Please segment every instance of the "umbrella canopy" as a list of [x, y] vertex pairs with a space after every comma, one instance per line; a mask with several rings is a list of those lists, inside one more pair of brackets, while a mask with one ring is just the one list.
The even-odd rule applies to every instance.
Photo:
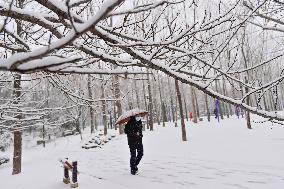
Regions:
[[117, 120], [115, 124], [123, 124], [129, 121], [132, 115], [133, 116], [140, 116], [142, 117], [148, 114], [148, 112], [144, 110], [138, 109], [133, 109], [128, 111], [127, 111], [122, 114]]

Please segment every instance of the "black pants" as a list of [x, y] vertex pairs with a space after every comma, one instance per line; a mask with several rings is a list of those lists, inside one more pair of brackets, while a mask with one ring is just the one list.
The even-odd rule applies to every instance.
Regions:
[[[141, 142], [138, 143], [129, 145], [130, 151], [130, 156], [131, 154], [130, 161], [130, 167], [133, 168], [138, 165], [141, 159], [142, 159], [143, 153], [143, 143]], [[137, 151], [137, 155], [136, 157], [136, 153]]]

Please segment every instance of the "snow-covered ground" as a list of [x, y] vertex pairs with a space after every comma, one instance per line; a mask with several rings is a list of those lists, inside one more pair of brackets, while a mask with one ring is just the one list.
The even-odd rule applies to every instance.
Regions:
[[81, 148], [82, 143], [78, 135], [59, 139], [46, 145], [46, 149], [40, 146], [24, 149], [22, 171], [20, 175], [11, 176], [12, 168], [11, 162], [0, 166], [0, 189], [61, 189], [71, 187], [62, 183], [63, 169], [57, 159], [67, 157], [78, 160], [79, 178], [79, 188], [84, 189], [98, 188], [109, 189], [122, 189], [131, 188], [140, 189], [144, 188], [183, 189], [239, 189], [280, 189], [284, 188], [284, 126], [274, 125], [270, 123], [254, 124], [252, 130], [246, 129], [244, 119], [229, 118], [219, 123], [214, 120], [210, 123], [204, 121], [194, 125], [187, 121], [187, 142], [181, 142], [181, 127], [174, 128], [169, 122], [165, 128], [156, 125], [153, 132], [148, 131], [144, 132], [144, 156], [139, 167], [139, 174], [134, 176], [129, 173], [129, 151], [125, 135], [119, 136], [100, 148], [86, 150]]

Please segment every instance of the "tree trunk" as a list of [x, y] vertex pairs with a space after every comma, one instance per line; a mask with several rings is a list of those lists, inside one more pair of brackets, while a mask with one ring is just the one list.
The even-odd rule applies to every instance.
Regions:
[[271, 94], [271, 91], [268, 91], [269, 96], [268, 94], [270, 108], [271, 111], [274, 111], [274, 106], [273, 103], [274, 105], [273, 100], [273, 94]]
[[95, 111], [94, 122], [95, 126], [95, 130], [98, 130], [98, 128], [97, 115]]
[[196, 94], [196, 93], [195, 89], [193, 92], [194, 94], [194, 98], [196, 106], [196, 110], [197, 118], [201, 117], [200, 116], [199, 106]]
[[[220, 101], [219, 102], [219, 110], [220, 118], [223, 119], [224, 119], [223, 112], [222, 103], [224, 102]], [[216, 92], [220, 91], [218, 89], [218, 84], [220, 87], [219, 82], [218, 80], [215, 80], [216, 88]], [[221, 89], [220, 90], [221, 92]]]
[[[248, 129], [252, 129], [251, 125], [250, 116], [250, 112], [248, 111], [246, 111], [247, 126]], [[250, 100], [248, 95], [246, 99], [246, 104], [249, 105], [250, 104]], [[249, 88], [247, 87], [245, 87], [245, 89], [246, 95], [249, 91]], [[245, 79], [245, 83], [248, 83], [248, 79], [246, 77]]]
[[[116, 116], [114, 117], [118, 117], [117, 118], [122, 115], [122, 107], [120, 97], [121, 99], [120, 94], [120, 88], [119, 79], [118, 75], [115, 75], [114, 78], [114, 86], [115, 100], [116, 98], [115, 102], [116, 108], [115, 108], [117, 112], [116, 111]], [[119, 134], [123, 134], [123, 131], [122, 126], [119, 126]]]
[[182, 102], [181, 95], [178, 83], [178, 81], [179, 80], [175, 79], [175, 84], [177, 96], [179, 106], [180, 114], [181, 123], [182, 137], [182, 141], [187, 141], [186, 132], [185, 126], [184, 115]]
[[175, 113], [174, 115], [175, 110], [174, 112], [173, 98], [172, 90], [171, 89], [170, 78], [168, 75], [167, 79], [168, 77], [168, 84], [170, 95], [170, 99], [171, 113], [170, 111], [171, 115], [171, 120], [169, 120], [175, 122]]
[[[155, 113], [155, 119], [154, 123], [157, 122], [159, 126], [160, 124], [160, 112], [158, 106], [158, 104], [156, 98], [153, 99], [154, 107], [156, 108], [153, 108], [153, 110]], [[155, 90], [154, 93], [156, 93]]]
[[[89, 106], [90, 110], [90, 115], [91, 129], [91, 133], [95, 132], [94, 131], [94, 110], [93, 105], [94, 105], [91, 101], [90, 104], [90, 108]], [[88, 93], [88, 98], [91, 99], [93, 98], [92, 90], [91, 85], [91, 77], [89, 74], [87, 79]]]
[[[20, 120], [22, 117], [21, 113], [19, 111], [15, 117], [17, 119], [14, 134], [14, 144], [13, 163], [13, 171], [12, 173], [13, 175], [21, 173], [21, 169], [22, 151], [22, 131], [20, 130], [16, 130], [21, 126], [17, 124], [20, 124]], [[17, 74], [15, 74], [14, 77], [14, 88], [13, 95], [15, 99], [14, 103], [17, 107], [17, 105], [19, 102], [21, 94], [21, 75]]]
[[149, 116], [148, 114], [149, 119], [149, 123], [150, 131], [153, 131], [153, 103], [151, 89], [150, 80], [149, 71], [147, 68], [147, 82], [148, 86], [149, 102]]
[[209, 123], [210, 121], [210, 110], [208, 104], [208, 97], [206, 93], [204, 93], [205, 99], [205, 106], [207, 114], [207, 119]]
[[176, 106], [174, 113], [175, 111], [175, 119], [174, 126], [177, 127], [178, 127], [177, 120], [178, 122], [178, 109], [177, 111], [178, 107], [178, 100], [176, 95], [175, 102], [175, 108]]
[[[112, 102], [113, 116], [114, 121], [116, 121], [118, 117], [117, 118], [117, 113], [116, 102], [114, 102], [116, 101]], [[114, 86], [115, 80], [113, 76], [112, 79], [112, 93], [115, 98], [115, 84]], [[114, 126], [115, 130], [117, 130], [117, 126], [115, 123]]]
[[[264, 93], [262, 98], [263, 98], [264, 109], [267, 111], [268, 111], [272, 110], [270, 109], [269, 108], [266, 96], [268, 94], [263, 92], [265, 91], [263, 90], [262, 88], [261, 93]], [[259, 86], [260, 88], [262, 85], [262, 81], [260, 81]], [[266, 74], [264, 74], [264, 77], [266, 77]]]
[[198, 122], [197, 117], [197, 113], [195, 101], [194, 96], [194, 90], [193, 86], [190, 86], [191, 90], [191, 99], [193, 114], [193, 122], [196, 123]]
[[[231, 87], [233, 98], [236, 99], [236, 95], [235, 88], [233, 87]], [[233, 112], [236, 114], [237, 113], [236, 110], [237, 106], [233, 106], [233, 110], [234, 108]], [[239, 113], [240, 113], [240, 112], [239, 111]]]
[[165, 127], [165, 122], [167, 122], [167, 113], [165, 104], [163, 101], [162, 106], [163, 116], [162, 114], [163, 118], [163, 127]]
[[[230, 116], [229, 104], [225, 103], [223, 103], [225, 107], [225, 112], [227, 116], [228, 119]], [[223, 94], [226, 95], [228, 94], [226, 85], [225, 80], [223, 77]]]
[[[248, 62], [249, 62], [248, 58], [245, 53], [244, 49], [245, 37], [246, 27], [244, 27], [244, 32], [242, 40], [242, 46], [241, 50], [244, 61], [244, 66], [247, 70], [248, 66]], [[251, 129], [250, 112], [248, 111], [246, 111], [247, 127], [249, 129]], [[250, 78], [249, 77], [249, 73], [250, 72], [246, 71], [246, 75], [244, 79], [245, 79], [245, 83], [247, 84], [250, 82], [248, 82]], [[246, 100], [246, 104], [249, 105], [250, 103], [250, 96], [247, 96]], [[248, 94], [249, 90], [249, 88], [247, 87], [245, 87], [245, 93]]]
[[139, 96], [137, 84], [137, 82], [135, 79], [134, 83], [136, 98], [137, 108], [140, 109], [140, 105]]
[[[17, 112], [16, 116], [15, 114], [16, 121], [17, 119], [14, 134], [14, 143], [13, 162], [13, 169], [12, 173], [13, 175], [21, 173], [21, 169], [22, 151], [22, 132], [21, 130], [17, 130], [18, 128], [16, 127], [21, 127], [20, 123], [20, 119], [22, 119], [22, 115], [21, 112]], [[13, 97], [16, 99], [12, 102], [14, 103], [16, 107], [19, 103], [21, 94], [21, 88], [22, 90], [21, 83], [21, 75], [16, 73], [14, 76], [14, 81], [13, 85], [14, 90], [13, 93]], [[22, 31], [22, 27], [20, 22], [18, 21], [16, 21], [16, 27], [17, 33], [20, 37]], [[24, 0], [17, 0], [16, 2], [18, 7], [20, 8], [24, 8], [23, 7]]]
[[131, 94], [127, 95], [128, 109], [130, 109], [128, 110], [133, 109], [133, 91], [131, 91]]
[[[146, 90], [144, 79], [142, 82], [143, 88], [144, 100], [145, 108], [149, 113], [149, 108], [147, 103], [147, 99]], [[149, 129], [149, 116], [147, 116], [147, 129]], [[142, 129], [145, 130], [145, 128]]]
[[[102, 101], [101, 100], [102, 104], [103, 122], [104, 130], [104, 135], [107, 135], [107, 130], [108, 126], [107, 121], [107, 117], [106, 113], [107, 114], [106, 110], [106, 106], [105, 95], [103, 83], [102, 82], [101, 87], [101, 95]], [[103, 77], [101, 74], [100, 78], [103, 79]], [[101, 81], [103, 82], [103, 80]]]
[[162, 95], [161, 86], [161, 82], [159, 72], [158, 74], [158, 82], [159, 94], [161, 106], [161, 114], [163, 127], [165, 127], [165, 123], [167, 120], [166, 114], [165, 110], [166, 111]]
[[153, 108], [153, 112], [155, 112], [155, 119], [154, 124], [156, 121], [158, 125], [160, 125], [161, 119], [160, 120], [161, 116], [161, 107], [160, 109], [158, 99], [157, 97], [158, 93], [157, 89], [158, 91], [157, 83], [155, 79], [154, 78], [153, 76], [152, 79], [152, 87], [153, 93], [152, 91], [153, 95], [153, 102], [154, 106]]
[[184, 87], [183, 83], [181, 87], [182, 87], [183, 100], [184, 102], [185, 114], [186, 120], [189, 121], [188, 113], [186, 100], [185, 96], [186, 98]]

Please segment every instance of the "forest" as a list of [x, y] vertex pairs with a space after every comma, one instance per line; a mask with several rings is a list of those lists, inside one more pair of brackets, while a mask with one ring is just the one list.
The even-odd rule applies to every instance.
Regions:
[[80, 135], [82, 141], [84, 137], [83, 133], [96, 133], [100, 130], [106, 135], [113, 130], [120, 135], [124, 134], [123, 127], [114, 123], [126, 111], [136, 108], [148, 111], [148, 115], [145, 119], [144, 130], [155, 131], [155, 125], [164, 126], [170, 122], [176, 127], [181, 127], [181, 141], [191, 140], [186, 130], [186, 123], [190, 120], [192, 125], [206, 121], [210, 122], [216, 118], [221, 122], [235, 116], [245, 120], [245, 128], [253, 129], [251, 116], [254, 114], [261, 117], [258, 123], [284, 124], [284, 115], [280, 113], [284, 106], [284, 66], [283, 62], [284, 48], [284, 20], [283, 16], [284, 2], [280, 0], [147, 0], [0, 0], [0, 150], [4, 151], [9, 148], [13, 147], [13, 174], [21, 173], [22, 153], [22, 145], [24, 138], [29, 136], [44, 146], [46, 142], [55, 140], [71, 133]]

